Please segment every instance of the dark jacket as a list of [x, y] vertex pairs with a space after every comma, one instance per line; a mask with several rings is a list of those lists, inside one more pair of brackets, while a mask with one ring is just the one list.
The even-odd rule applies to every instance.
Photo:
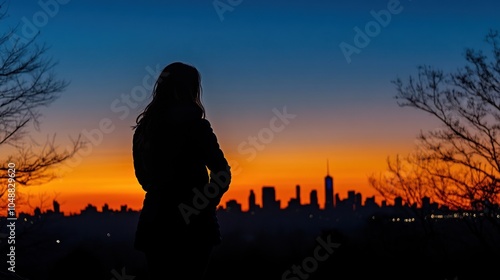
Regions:
[[135, 130], [133, 138], [133, 159], [136, 178], [146, 192], [135, 236], [135, 248], [142, 251], [155, 247], [176, 244], [183, 239], [203, 241], [214, 244], [220, 242], [220, 233], [216, 213], [216, 208], [224, 194], [228, 189], [231, 178], [230, 168], [220, 147], [209, 121], [201, 117], [201, 110], [192, 104], [166, 109], [154, 119], [141, 123]]

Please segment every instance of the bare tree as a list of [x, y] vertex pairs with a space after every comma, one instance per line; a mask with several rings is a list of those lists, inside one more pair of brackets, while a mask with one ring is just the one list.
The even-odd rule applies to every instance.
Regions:
[[482, 50], [465, 49], [465, 66], [453, 72], [448, 73], [427, 65], [418, 67], [417, 76], [411, 76], [405, 81], [399, 78], [393, 81], [397, 91], [396, 97], [399, 106], [414, 108], [432, 116], [442, 125], [432, 131], [420, 132], [418, 139], [418, 152], [406, 158], [406, 162], [410, 168], [411, 172], [402, 169], [398, 158], [393, 163], [389, 162], [389, 177], [370, 177], [370, 184], [384, 196], [400, 195], [408, 201], [417, 201], [423, 195], [429, 195], [441, 204], [457, 211], [476, 214], [482, 218], [469, 221], [473, 232], [478, 236], [484, 233], [484, 221], [500, 230], [499, 216], [500, 190], [500, 50], [498, 31], [491, 30], [485, 37], [485, 41], [491, 48], [489, 55]]
[[430, 205], [437, 200], [434, 194], [434, 178], [428, 173], [428, 166], [422, 151], [417, 151], [404, 157], [397, 155], [393, 158], [387, 157], [387, 169], [385, 173], [377, 175], [371, 175], [368, 179], [369, 185], [380, 193], [386, 201], [395, 201], [398, 197], [402, 202], [404, 207], [398, 210], [405, 212], [415, 218], [416, 225], [419, 225], [424, 236], [432, 236], [436, 233], [433, 220], [428, 218], [433, 214], [436, 209]]
[[[48, 47], [44, 44], [40, 45], [36, 43], [37, 36], [28, 40], [17, 35], [18, 27], [13, 27], [0, 33], [0, 148], [2, 152], [0, 171], [0, 178], [5, 179], [9, 178], [7, 170], [15, 164], [15, 183], [17, 187], [24, 187], [48, 182], [55, 177], [53, 170], [60, 164], [74, 156], [85, 144], [80, 136], [72, 140], [72, 145], [69, 149], [61, 150], [56, 144], [56, 135], [48, 136], [45, 142], [41, 144], [34, 141], [30, 134], [31, 129], [40, 130], [40, 109], [53, 103], [68, 86], [68, 82], [57, 78], [53, 71], [56, 64], [51, 58], [47, 56]], [[0, 199], [5, 199], [7, 192], [7, 183], [0, 184]], [[6, 18], [7, 10], [0, 5], [0, 21]], [[21, 192], [18, 193], [16, 204], [21, 203]], [[6, 203], [2, 203], [0, 207], [0, 211], [4, 212]]]
[[498, 180], [500, 173], [500, 138], [500, 46], [498, 42], [498, 32], [490, 31], [486, 37], [486, 41], [492, 46], [492, 55], [491, 59], [482, 52], [466, 48], [465, 57], [467, 64], [464, 68], [448, 74], [428, 66], [420, 66], [416, 79], [411, 76], [406, 83], [399, 79], [394, 82], [397, 89], [396, 97], [400, 106], [415, 108], [431, 115], [441, 122], [442, 127], [432, 131], [419, 133], [419, 140], [422, 150], [427, 151], [422, 157], [434, 168], [428, 172], [446, 182], [436, 191], [442, 201], [457, 208], [467, 209], [487, 208], [500, 201], [500, 185]]

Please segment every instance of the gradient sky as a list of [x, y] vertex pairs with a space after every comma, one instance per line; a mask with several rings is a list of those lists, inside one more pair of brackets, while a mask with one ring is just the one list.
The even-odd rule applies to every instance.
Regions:
[[[485, 48], [483, 40], [489, 29], [500, 29], [500, 2], [496, 1], [365, 0], [335, 1], [193, 1], [109, 1], [57, 0], [25, 1], [7, 1], [9, 17], [2, 22], [1, 29], [19, 24], [18, 35], [23, 38], [30, 37], [34, 31], [40, 31], [38, 42], [51, 46], [48, 53], [57, 63], [55, 74], [71, 83], [57, 101], [42, 110], [43, 116], [41, 130], [31, 133], [35, 140], [55, 133], [62, 149], [79, 133], [84, 133], [92, 145], [58, 170], [61, 177], [45, 185], [29, 188], [31, 194], [57, 195], [63, 212], [78, 212], [89, 203], [100, 207], [106, 202], [115, 209], [124, 204], [135, 209], [140, 208], [144, 194], [133, 174], [131, 154], [132, 125], [138, 112], [149, 102], [150, 87], [159, 71], [170, 62], [181, 61], [194, 65], [201, 72], [207, 116], [235, 173], [231, 187], [222, 200], [237, 199], [246, 210], [249, 191], [255, 190], [259, 204], [262, 185], [275, 186], [283, 207], [294, 193], [295, 185], [301, 185], [303, 202], [307, 204], [310, 190], [316, 189], [322, 204], [324, 199], [323, 184], [328, 159], [337, 194], [343, 199], [349, 190], [360, 191], [364, 197], [377, 194], [368, 184], [367, 175], [385, 171], [387, 157], [410, 152], [420, 129], [432, 129], [439, 125], [426, 115], [409, 108], [399, 108], [394, 98], [396, 91], [390, 80], [415, 74], [417, 65], [428, 64], [448, 71], [464, 65], [463, 53], [466, 47]], [[268, 134], [271, 120], [285, 108], [293, 117], [278, 131]], [[355, 41], [357, 27], [363, 31], [368, 25], [371, 36], [368, 42]], [[344, 43], [359, 48], [348, 60], [339, 46]], [[251, 147], [248, 137], [266, 137], [259, 150]], [[382, 24], [375, 23], [374, 13], [389, 15]]]

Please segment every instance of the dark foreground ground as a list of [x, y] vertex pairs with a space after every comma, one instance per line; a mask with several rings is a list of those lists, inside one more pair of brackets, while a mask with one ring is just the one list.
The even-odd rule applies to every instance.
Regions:
[[[394, 223], [378, 220], [344, 224], [326, 221], [308, 226], [298, 219], [283, 220], [278, 216], [268, 216], [265, 220], [231, 215], [221, 215], [220, 220], [224, 237], [223, 243], [215, 249], [207, 274], [207, 279], [230, 280], [263, 279], [313, 280], [328, 279], [437, 279], [441, 280], [490, 279], [500, 279], [499, 272], [500, 256], [498, 243], [500, 239], [498, 233], [491, 229], [485, 244], [473, 237], [465, 225], [459, 221], [440, 222], [435, 233], [423, 234], [415, 223]], [[16, 258], [15, 269], [18, 276], [32, 280], [101, 280], [146, 280], [145, 260], [143, 254], [132, 249], [132, 240], [138, 213], [115, 214], [111, 215], [93, 215], [67, 218], [49, 219], [16, 235]], [[183, 279], [167, 276], [182, 275], [182, 271], [169, 271], [164, 279]], [[6, 272], [9, 265], [3, 260], [1, 272]], [[7, 259], [8, 250], [3, 246], [2, 259]], [[165, 253], [166, 268], [171, 256]], [[0, 274], [1, 279], [8, 277]]]

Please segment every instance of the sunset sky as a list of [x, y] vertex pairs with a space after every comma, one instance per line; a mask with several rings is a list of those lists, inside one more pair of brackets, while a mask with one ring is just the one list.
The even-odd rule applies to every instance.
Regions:
[[[438, 1], [422, 0], [264, 1], [260, 0], [180, 1], [149, 1], [17, 0], [8, 2], [8, 16], [0, 25], [2, 32], [18, 24], [18, 37], [27, 38], [39, 30], [38, 42], [51, 46], [48, 53], [57, 63], [55, 74], [71, 83], [57, 101], [41, 111], [43, 115], [41, 130], [32, 132], [32, 137], [40, 141], [56, 132], [61, 149], [67, 146], [70, 138], [82, 133], [90, 143], [89, 148], [58, 169], [59, 178], [47, 184], [29, 188], [31, 194], [56, 195], [64, 213], [77, 212], [90, 203], [100, 207], [105, 203], [116, 209], [125, 204], [134, 209], [140, 209], [144, 193], [134, 177], [131, 154], [132, 126], [138, 113], [148, 103], [152, 84], [163, 67], [173, 61], [182, 61], [196, 66], [202, 75], [203, 99], [209, 119], [234, 172], [233, 182], [221, 203], [236, 198], [246, 210], [250, 189], [255, 190], [259, 204], [262, 186], [275, 186], [283, 207], [293, 195], [297, 184], [301, 186], [303, 202], [308, 204], [310, 191], [316, 188], [321, 205], [324, 200], [324, 179], [328, 159], [335, 190], [344, 199], [349, 189], [361, 192], [364, 198], [377, 194], [368, 184], [367, 176], [385, 171], [387, 157], [412, 152], [419, 130], [434, 129], [439, 125], [422, 112], [399, 107], [393, 97], [396, 93], [392, 80], [413, 75], [418, 65], [427, 64], [445, 70], [453, 70], [464, 65], [464, 48], [486, 48], [483, 38], [490, 29], [500, 29], [500, 1]], [[249, 141], [256, 136], [257, 145]]]

